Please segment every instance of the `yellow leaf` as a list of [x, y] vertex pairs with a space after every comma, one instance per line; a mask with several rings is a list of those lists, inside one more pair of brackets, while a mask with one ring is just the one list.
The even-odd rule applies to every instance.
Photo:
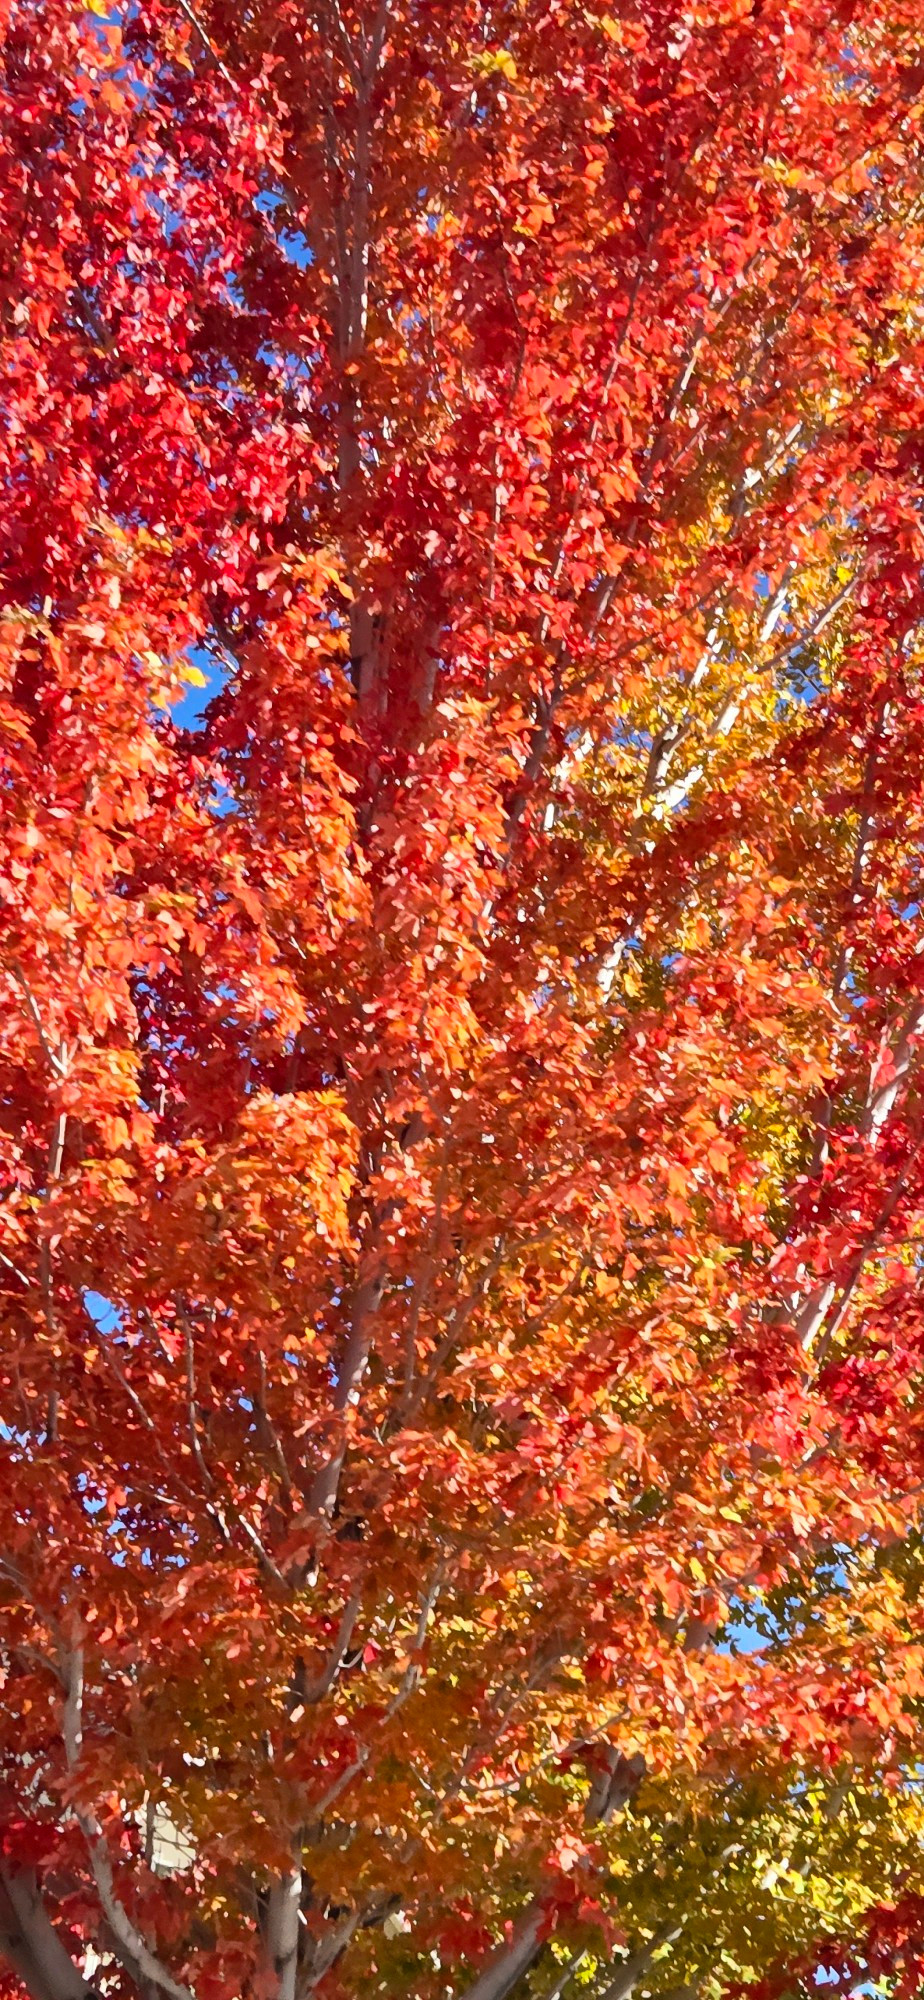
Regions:
[[517, 77], [516, 61], [508, 50], [481, 51], [472, 61], [472, 68], [482, 75], [489, 75], [499, 72], [512, 81]]

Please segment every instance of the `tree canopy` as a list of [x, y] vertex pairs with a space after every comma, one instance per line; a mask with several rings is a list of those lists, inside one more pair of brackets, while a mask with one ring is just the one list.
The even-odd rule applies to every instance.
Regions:
[[924, 1539], [924, 909], [924, 17], [918, 0], [12, 0], [2, 21], [0, 581], [0, 1994], [60, 2000], [797, 2000], [859, 1988], [910, 2000], [924, 1980]]

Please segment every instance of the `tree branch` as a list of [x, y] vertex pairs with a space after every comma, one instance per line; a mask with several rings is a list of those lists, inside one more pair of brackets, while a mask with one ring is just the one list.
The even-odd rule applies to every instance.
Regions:
[[[196, 2000], [191, 1988], [175, 1980], [148, 1945], [117, 1896], [107, 1842], [95, 1814], [76, 1807], [75, 1816], [86, 1841], [91, 1870], [102, 1909], [124, 1962], [139, 1980], [150, 1982], [173, 2000]], [[66, 1688], [63, 1724], [63, 1739], [68, 1770], [73, 1775], [78, 1769], [82, 1746], [84, 1685], [82, 1647], [73, 1645], [62, 1663], [64, 1684]]]
[[32, 2000], [99, 2000], [94, 1990], [82, 1975], [51, 1923], [44, 1905], [36, 1872], [30, 1869], [17, 1869], [6, 1866], [0, 1867], [0, 1948]]
[[531, 1968], [543, 1947], [542, 1929], [546, 1905], [537, 1899], [529, 1908], [510, 1938], [499, 1950], [472, 1986], [465, 1989], [458, 2000], [505, 2000], [522, 1975]]

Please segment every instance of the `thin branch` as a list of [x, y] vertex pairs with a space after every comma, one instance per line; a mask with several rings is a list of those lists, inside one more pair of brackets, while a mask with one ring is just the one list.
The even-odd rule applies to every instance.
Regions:
[[196, 1392], [195, 1357], [193, 1329], [183, 1303], [177, 1295], [175, 1301], [176, 1309], [184, 1331], [187, 1395], [187, 1407], [188, 1427], [192, 1451], [206, 1490], [210, 1493], [214, 1487], [214, 1481], [204, 1456], [199, 1434]]
[[224, 81], [236, 92], [238, 87], [204, 25], [189, 0], [177, 0], [180, 8], [196, 32], [215, 64]]
[[585, 1947], [573, 1954], [562, 1969], [544, 2000], [559, 2000], [573, 1977], [588, 1956], [588, 1949]]
[[4, 1253], [0, 1250], [0, 1263], [7, 1269], [28, 1289], [32, 1289], [32, 1282], [26, 1274]]
[[55, 1051], [46, 1033], [39, 1008], [19, 961], [13, 961], [12, 970], [25, 998], [27, 1009], [35, 1027], [40, 1044], [52, 1071], [59, 1081], [63, 1081], [67, 1074], [67, 1046], [62, 1042], [59, 1053]]
[[402, 1418], [405, 1424], [412, 1422], [419, 1414], [451, 1353], [457, 1345], [476, 1307], [482, 1299], [502, 1263], [506, 1245], [502, 1242], [480, 1277], [477, 1285], [450, 1313], [445, 1334], [425, 1375], [420, 1378], [417, 1388], [402, 1410]]
[[804, 648], [821, 633], [830, 621], [854, 593], [860, 580], [859, 574], [855, 574], [816, 614], [806, 627], [792, 640], [775, 650], [768, 659], [760, 663], [758, 670], [761, 674], [769, 673], [778, 665], [788, 660]]
[[290, 1580], [280, 1569], [266, 1548], [256, 1528], [238, 1508], [232, 1507], [231, 1511], [232, 1517], [239, 1525], [254, 1549], [261, 1567], [266, 1575], [279, 1587], [288, 1594], [292, 1591], [293, 1586]]
[[[367, 1366], [375, 1321], [383, 1291], [383, 1279], [377, 1270], [372, 1275], [360, 1280], [354, 1293], [345, 1348], [339, 1367], [333, 1399], [333, 1413], [340, 1426], [344, 1425], [348, 1410], [358, 1401], [360, 1386]], [[331, 1519], [335, 1510], [346, 1452], [346, 1440], [344, 1434], [318, 1467], [308, 1499], [308, 1514], [320, 1519]]]
[[842, 1327], [868, 1258], [877, 1247], [905, 1191], [911, 1167], [922, 1147], [919, 1140], [891, 1190], [870, 1234], [855, 1254], [841, 1293], [834, 1315], [814, 1358], [814, 1368], [816, 1373], [820, 1370], [834, 1341]]
[[349, 1649], [362, 1601], [362, 1592], [358, 1587], [353, 1592], [345, 1605], [334, 1641], [324, 1668], [316, 1681], [306, 1689], [301, 1698], [306, 1705], [317, 1705], [330, 1690], [339, 1672], [346, 1654]]
[[265, 1353], [261, 1350], [258, 1356], [260, 1379], [259, 1395], [254, 1402], [254, 1407], [275, 1459], [283, 1492], [287, 1500], [291, 1500], [294, 1492], [294, 1486], [281, 1441], [268, 1409], [268, 1385]]

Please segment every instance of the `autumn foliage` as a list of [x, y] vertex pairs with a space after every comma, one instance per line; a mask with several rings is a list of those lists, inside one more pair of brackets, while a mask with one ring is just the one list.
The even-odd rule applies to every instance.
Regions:
[[15, 0], [2, 17], [0, 543], [0, 1994], [43, 2000], [629, 2000], [814, 1995], [818, 1980], [912, 2000], [924, 1977], [924, 1539], [924, 19], [919, 0], [98, 0]]

